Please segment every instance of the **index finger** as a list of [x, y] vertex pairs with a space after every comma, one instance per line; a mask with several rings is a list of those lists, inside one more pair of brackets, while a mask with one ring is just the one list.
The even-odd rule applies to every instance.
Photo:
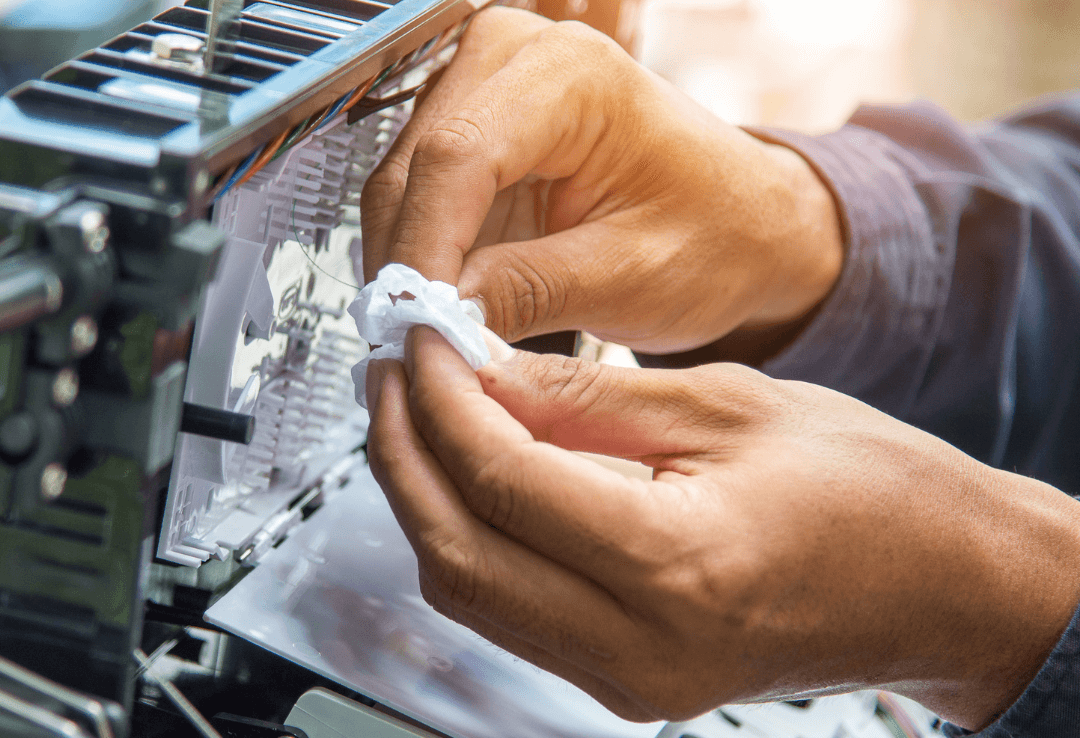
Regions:
[[449, 114], [479, 85], [499, 69], [531, 38], [541, 30], [551, 25], [552, 21], [517, 9], [496, 7], [483, 10], [474, 17], [462, 38], [452, 61], [429, 90], [388, 152], [365, 185], [362, 195], [362, 216], [364, 240], [364, 277], [367, 282], [372, 281], [381, 267], [388, 263], [388, 255], [406, 183], [409, 166], [417, 141], [439, 121]]
[[633, 534], [643, 529], [643, 521], [658, 520], [670, 485], [632, 479], [555, 445], [535, 441], [527, 429], [484, 392], [476, 375], [458, 354], [437, 332], [420, 326], [410, 331], [406, 346], [406, 369], [410, 377], [410, 408], [418, 430], [476, 517], [535, 551], [604, 586], [631, 590], [640, 585], [636, 565], [649, 557], [655, 542]]
[[622, 715], [651, 720], [651, 714], [640, 715], [641, 701], [621, 686], [632, 683], [640, 668], [622, 646], [641, 640], [639, 625], [605, 589], [475, 519], [410, 420], [405, 393], [408, 382], [399, 364], [392, 362], [375, 394], [369, 449], [372, 470], [418, 558], [422, 595], [435, 609], [524, 658], [567, 679]]
[[465, 254], [471, 249], [498, 192], [530, 173], [552, 180], [571, 176], [580, 170], [593, 152], [606, 127], [607, 112], [596, 102], [603, 99], [596, 88], [604, 83], [583, 72], [584, 66], [566, 62], [594, 52], [610, 53], [613, 43], [576, 28], [554, 27], [543, 32], [475, 90], [453, 113], [437, 122], [416, 142], [387, 260], [409, 265], [428, 278], [456, 284]]

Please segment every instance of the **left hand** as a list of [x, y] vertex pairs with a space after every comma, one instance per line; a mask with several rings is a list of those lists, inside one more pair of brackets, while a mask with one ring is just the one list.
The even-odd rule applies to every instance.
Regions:
[[[405, 363], [375, 362], [368, 374], [371, 467], [419, 558], [422, 593], [436, 609], [509, 651], [573, 682], [621, 716], [634, 720], [686, 719], [728, 702], [801, 697], [873, 687], [904, 693], [964, 727], [980, 729], [1011, 704], [1039, 670], [1080, 600], [1080, 504], [1047, 485], [984, 466], [955, 448], [847, 397], [813, 385], [777, 381], [738, 365], [713, 365], [685, 371], [631, 370], [495, 347], [496, 360], [475, 374], [436, 332], [417, 327], [408, 338]], [[653, 482], [632, 480], [565, 449], [583, 450], [642, 461], [654, 469]]]
[[766, 143], [719, 120], [660, 77], [642, 67], [607, 37], [579, 23], [554, 23], [519, 9], [492, 7], [473, 17], [451, 62], [364, 186], [362, 196], [363, 276], [369, 283], [388, 262], [406, 264], [430, 280], [446, 281], [483, 310], [486, 325], [506, 340], [576, 329], [650, 353], [670, 353], [705, 346], [738, 329], [789, 332], [826, 298], [841, 273], [843, 248], [837, 203], [808, 162], [790, 148]]

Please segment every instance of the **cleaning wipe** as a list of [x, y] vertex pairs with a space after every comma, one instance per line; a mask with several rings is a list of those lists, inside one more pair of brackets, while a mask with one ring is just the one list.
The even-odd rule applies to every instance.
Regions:
[[370, 361], [378, 359], [404, 359], [404, 340], [409, 329], [417, 325], [427, 325], [438, 331], [463, 357], [475, 371], [490, 362], [490, 354], [479, 327], [483, 324], [483, 315], [475, 303], [460, 299], [456, 287], [440, 281], [429, 281], [413, 269], [402, 264], [392, 263], [382, 268], [374, 281], [364, 287], [347, 310], [355, 319], [360, 336], [370, 344], [379, 346], [352, 368], [356, 401], [366, 409], [366, 374]]

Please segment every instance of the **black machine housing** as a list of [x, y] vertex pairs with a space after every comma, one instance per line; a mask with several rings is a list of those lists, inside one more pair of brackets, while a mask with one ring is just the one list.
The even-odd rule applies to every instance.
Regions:
[[[213, 277], [225, 237], [207, 221], [216, 186], [239, 162], [346, 96], [361, 83], [477, 10], [468, 0], [401, 0], [395, 4], [365, 0], [248, 0], [230, 28], [227, 53], [204, 69], [153, 54], [155, 37], [174, 33], [207, 40], [208, 0], [188, 0], [0, 98], [0, 659], [0, 735], [31, 735], [26, 711], [35, 707], [86, 728], [89, 734], [125, 733], [132, 709], [138, 664], [132, 655], [142, 642], [148, 571], [152, 563], [162, 495], [180, 422], [188, 345], [203, 288]], [[176, 91], [176, 99], [163, 95], [139, 97], [138, 89]]]

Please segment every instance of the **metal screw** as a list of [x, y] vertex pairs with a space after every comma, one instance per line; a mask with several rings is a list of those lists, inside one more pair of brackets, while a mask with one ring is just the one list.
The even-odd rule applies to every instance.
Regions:
[[11, 457], [24, 457], [29, 455], [33, 450], [38, 439], [38, 423], [32, 414], [26, 412], [8, 416], [0, 425], [0, 450]]
[[58, 310], [62, 306], [63, 286], [60, 278], [52, 267], [41, 259], [22, 256], [9, 256], [0, 261], [0, 332], [5, 332], [23, 326]]
[[54, 462], [49, 464], [44, 468], [41, 479], [41, 491], [44, 498], [49, 501], [57, 499], [63, 492], [67, 481], [68, 475], [66, 469], [59, 463]]
[[188, 67], [200, 73], [204, 67], [203, 53], [205, 49], [205, 42], [200, 38], [180, 33], [165, 33], [157, 36], [153, 39], [151, 47], [152, 56], [159, 60], [173, 64]]
[[96, 322], [90, 316], [82, 316], [75, 321], [72, 327], [71, 334], [71, 343], [72, 351], [78, 356], [84, 355], [93, 349], [97, 342], [98, 338], [98, 328]]
[[79, 386], [79, 378], [76, 372], [69, 368], [64, 368], [57, 375], [54, 381], [52, 389], [52, 395], [54, 403], [60, 407], [66, 407], [72, 404], [78, 396]]
[[210, 176], [208, 171], [204, 170], [199, 170], [196, 174], [193, 186], [194, 191], [196, 195], [201, 195], [206, 192], [210, 184]]
[[88, 252], [96, 254], [101, 252], [105, 249], [110, 233], [103, 214], [96, 210], [89, 210], [82, 215], [79, 224], [82, 235], [84, 246]]

